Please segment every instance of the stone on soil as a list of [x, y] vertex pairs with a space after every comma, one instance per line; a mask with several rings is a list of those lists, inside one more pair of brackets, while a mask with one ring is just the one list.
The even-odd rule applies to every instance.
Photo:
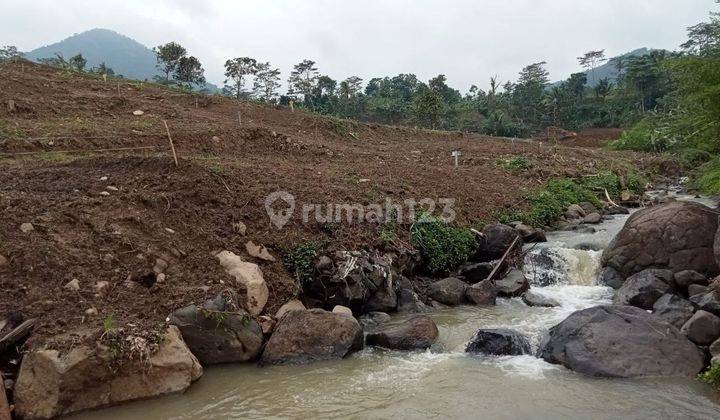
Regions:
[[236, 280], [237, 284], [243, 286], [246, 290], [246, 306], [251, 315], [256, 316], [260, 314], [264, 308], [268, 300], [269, 292], [261, 270], [259, 266], [255, 264], [243, 261], [241, 257], [229, 251], [223, 251], [215, 255], [226, 272]]

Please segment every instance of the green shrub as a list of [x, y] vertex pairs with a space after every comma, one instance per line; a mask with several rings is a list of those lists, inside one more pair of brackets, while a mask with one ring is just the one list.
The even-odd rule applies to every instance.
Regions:
[[683, 169], [688, 170], [693, 170], [697, 168], [701, 165], [711, 160], [713, 155], [708, 152], [703, 150], [692, 148], [683, 149], [680, 153], [680, 162]]
[[649, 182], [647, 177], [640, 172], [633, 170], [629, 170], [626, 176], [625, 183], [626, 188], [630, 191], [636, 194], [640, 195], [645, 191], [645, 187]]
[[638, 123], [625, 133], [618, 139], [609, 143], [609, 148], [616, 150], [656, 151], [657, 151], [656, 146], [653, 141], [652, 124], [647, 118]]
[[309, 279], [312, 275], [314, 261], [323, 247], [322, 243], [315, 241], [307, 241], [282, 249], [282, 256], [283, 262], [289, 270], [295, 274], [296, 278], [302, 282]]
[[523, 156], [509, 156], [511, 157], [501, 158], [497, 159], [495, 163], [498, 166], [506, 170], [513, 171], [519, 171], [528, 169], [533, 168], [535, 164], [532, 160], [527, 158]]
[[713, 365], [707, 370], [699, 375], [699, 379], [704, 382], [713, 386], [713, 387], [720, 388], [720, 364]]
[[608, 171], [603, 171], [596, 175], [585, 177], [582, 183], [584, 187], [601, 194], [606, 189], [611, 196], [619, 196], [621, 186], [619, 177], [615, 173]]
[[701, 166], [698, 171], [698, 176], [696, 182], [696, 186], [702, 193], [714, 195], [715, 194], [720, 194], [720, 158], [717, 158]]
[[411, 227], [410, 231], [411, 241], [414, 247], [418, 249], [421, 255], [426, 262], [430, 272], [437, 273], [453, 269], [468, 260], [477, 249], [478, 245], [474, 234], [468, 229], [453, 227], [429, 215], [422, 214]]

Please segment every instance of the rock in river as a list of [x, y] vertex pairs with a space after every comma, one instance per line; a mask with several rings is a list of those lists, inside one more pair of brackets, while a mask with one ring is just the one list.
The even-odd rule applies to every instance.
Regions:
[[429, 287], [427, 293], [429, 297], [443, 304], [453, 306], [462, 304], [465, 300], [465, 291], [468, 286], [465, 282], [453, 277], [450, 277], [445, 279], [434, 282]]
[[509, 297], [516, 297], [520, 296], [529, 289], [529, 284], [525, 276], [521, 270], [513, 269], [502, 279], [495, 281], [498, 291], [498, 296]]
[[551, 328], [540, 345], [539, 356], [548, 362], [563, 365], [572, 370], [592, 376], [620, 377], [665, 376], [681, 376], [694, 377], [704, 366], [704, 354], [675, 327], [656, 318], [642, 309], [636, 307], [607, 305], [594, 307], [575, 312], [559, 324]]
[[692, 303], [674, 294], [668, 293], [657, 300], [653, 306], [653, 315], [677, 328], [681, 328], [686, 321], [691, 318], [694, 312], [694, 307]]
[[466, 348], [466, 352], [473, 353], [478, 353], [490, 355], [518, 355], [529, 354], [531, 350], [528, 339], [522, 334], [516, 331], [508, 329], [481, 329], [475, 335]]
[[682, 333], [686, 334], [689, 339], [699, 345], [705, 346], [711, 344], [720, 337], [720, 318], [713, 314], [703, 310], [699, 310], [682, 326], [681, 331]]
[[532, 289], [527, 291], [522, 295], [522, 299], [525, 304], [529, 306], [536, 307], [555, 307], [560, 306], [560, 303], [552, 297], [542, 295], [542, 294], [535, 292]]
[[[518, 231], [507, 225], [501, 224], [487, 225], [483, 230], [485, 238], [480, 247], [477, 255], [481, 261], [491, 261], [501, 258], [511, 244], [519, 235]], [[522, 239], [519, 240], [518, 248], [522, 247]]]
[[192, 352], [203, 365], [233, 362], [243, 362], [253, 360], [257, 358], [261, 350], [263, 342], [263, 332], [261, 326], [243, 310], [232, 310], [225, 297], [221, 296], [205, 303], [204, 307], [200, 308], [194, 305], [188, 306], [175, 311], [170, 317], [170, 323], [177, 326], [180, 330], [185, 341]]
[[693, 270], [706, 275], [716, 275], [720, 270], [716, 262], [713, 247], [715, 240], [715, 234], [718, 229], [718, 217], [717, 212], [704, 205], [693, 202], [675, 201], [641, 210], [630, 216], [622, 229], [603, 253], [603, 266], [611, 266], [627, 277], [648, 268], [666, 268], [674, 272]]
[[260, 360], [261, 364], [293, 364], [306, 363], [324, 360], [339, 359], [363, 348], [363, 331], [356, 319], [348, 315], [329, 312], [321, 309], [312, 309], [304, 311], [294, 311], [286, 313], [278, 322], [272, 335], [266, 345]]
[[653, 308], [654, 303], [663, 295], [671, 290], [671, 284], [673, 277], [673, 273], [668, 270], [647, 269], [629, 277], [617, 292], [614, 299], [614, 303], [618, 305], [630, 305], [649, 310]]
[[438, 329], [434, 321], [429, 317], [422, 315], [417, 315], [400, 324], [380, 328], [374, 332], [367, 335], [366, 340], [367, 344], [391, 349], [402, 350], [407, 350], [424, 349], [428, 348], [434, 343], [438, 336]]
[[28, 353], [23, 359], [15, 389], [15, 414], [23, 418], [49, 418], [94, 408], [184, 391], [202, 375], [202, 367], [183, 341], [177, 328], [171, 325], [159, 348], [148, 360], [126, 362], [117, 371], [111, 368], [111, 355], [106, 348], [99, 345], [97, 349], [82, 345], [72, 348], [68, 353], [62, 355], [56, 350], [41, 350]]

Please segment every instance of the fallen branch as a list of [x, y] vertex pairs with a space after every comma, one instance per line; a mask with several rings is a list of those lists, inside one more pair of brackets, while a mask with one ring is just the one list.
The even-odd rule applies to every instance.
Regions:
[[609, 203], [616, 207], [619, 207], [610, 197], [608, 192], [607, 189], [604, 189], [604, 192], [607, 199]]
[[520, 238], [520, 235], [517, 235], [513, 241], [507, 249], [498, 263], [493, 269], [486, 279], [487, 280], [489, 280], [493, 278], [496, 273], [500, 268], [503, 264], [509, 255], [511, 251], [515, 246]]
[[0, 353], [11, 347], [24, 338], [29, 334], [34, 327], [37, 320], [33, 318], [25, 321], [18, 326], [0, 339]]

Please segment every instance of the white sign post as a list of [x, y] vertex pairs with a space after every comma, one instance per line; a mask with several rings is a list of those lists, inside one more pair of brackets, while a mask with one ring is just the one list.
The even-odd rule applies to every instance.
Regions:
[[458, 160], [461, 155], [461, 152], [458, 150], [453, 150], [451, 154], [451, 155], [454, 159], [455, 168], [456, 167], [458, 166]]

